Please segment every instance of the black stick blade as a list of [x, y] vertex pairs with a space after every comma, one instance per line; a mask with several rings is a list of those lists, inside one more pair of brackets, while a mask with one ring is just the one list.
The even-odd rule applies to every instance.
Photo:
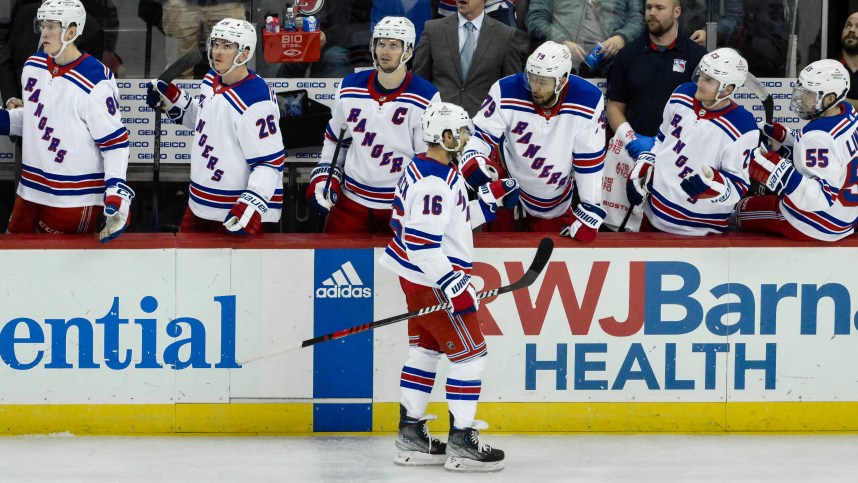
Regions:
[[183, 72], [193, 67], [202, 60], [203, 56], [201, 51], [195, 49], [179, 58], [164, 71], [157, 79], [166, 82], [170, 82]]

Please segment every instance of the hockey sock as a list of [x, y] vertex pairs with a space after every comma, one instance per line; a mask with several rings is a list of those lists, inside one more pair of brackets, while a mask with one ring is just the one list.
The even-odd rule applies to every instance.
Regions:
[[437, 366], [441, 353], [418, 347], [410, 347], [409, 354], [402, 371], [400, 380], [401, 394], [401, 403], [406, 409], [408, 417], [419, 419], [425, 415], [436, 374]]
[[481, 377], [485, 364], [485, 357], [482, 356], [465, 362], [452, 362], [446, 384], [446, 396], [450, 412], [454, 415], [454, 427], [461, 429], [473, 426], [476, 414], [477, 404], [481, 390]]

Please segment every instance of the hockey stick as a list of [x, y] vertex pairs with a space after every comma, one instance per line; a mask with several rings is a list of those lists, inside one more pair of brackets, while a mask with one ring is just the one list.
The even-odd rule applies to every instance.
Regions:
[[624, 217], [619, 227], [617, 232], [625, 232], [625, 228], [627, 224], [634, 209], [638, 206], [643, 206], [646, 202], [649, 196], [649, 192], [644, 196], [640, 205], [630, 206], [628, 212]]
[[[368, 323], [344, 329], [303, 341], [301, 345], [253, 357], [238, 362], [242, 364], [270, 357], [332, 340], [341, 339], [356, 334], [398, 322], [449, 308], [450, 303], [442, 303]], [[543, 238], [540, 242], [533, 260], [529, 268], [520, 279], [508, 285], [481, 292], [477, 296], [478, 300], [507, 293], [530, 286], [539, 276], [547, 264], [552, 253], [554, 244], [552, 238]]]
[[[327, 198], [332, 178], [334, 174], [334, 167], [337, 165], [339, 153], [342, 146], [345, 133], [348, 127], [345, 121], [341, 126], [335, 149], [330, 165], [330, 167], [323, 191], [323, 197]], [[316, 232], [321, 233], [326, 225], [327, 215], [323, 215], [320, 219]]]
[[[752, 74], [748, 72], [745, 84], [748, 88], [761, 102], [763, 106], [766, 124], [772, 124], [773, 120], [773, 115], [774, 105], [772, 96], [765, 88], [759, 80]], [[753, 180], [751, 192], [758, 195], [765, 195], [767, 190], [764, 185]], [[760, 128], [760, 138], [759, 145], [763, 147], [765, 135], [764, 131]]]
[[[160, 104], [158, 108], [154, 109], [155, 113], [154, 128], [153, 169], [152, 202], [152, 216], [151, 220], [153, 232], [159, 232], [159, 209], [157, 192], [159, 183], [160, 169], [161, 130], [162, 122]], [[158, 80], [170, 83], [181, 73], [194, 66], [202, 59], [202, 53], [198, 50], [193, 50], [179, 58], [164, 71], [158, 78]]]

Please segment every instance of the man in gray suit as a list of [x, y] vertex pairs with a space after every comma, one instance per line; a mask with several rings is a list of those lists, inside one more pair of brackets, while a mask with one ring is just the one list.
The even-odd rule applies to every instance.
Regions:
[[472, 118], [478, 111], [492, 84], [501, 78], [519, 72], [522, 66], [519, 49], [515, 40], [515, 29], [493, 19], [483, 13], [485, 0], [465, 0], [456, 2], [458, 13], [444, 18], [428, 21], [415, 50], [413, 72], [433, 83], [439, 91], [443, 101], [462, 106]]

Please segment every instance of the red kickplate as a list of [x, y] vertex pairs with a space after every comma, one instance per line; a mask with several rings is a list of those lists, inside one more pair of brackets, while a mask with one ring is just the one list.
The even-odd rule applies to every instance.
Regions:
[[320, 31], [310, 32], [299, 31], [289, 32], [283, 32], [274, 33], [263, 32], [263, 52], [265, 61], [269, 63], [314, 62], [318, 61], [320, 57]]

